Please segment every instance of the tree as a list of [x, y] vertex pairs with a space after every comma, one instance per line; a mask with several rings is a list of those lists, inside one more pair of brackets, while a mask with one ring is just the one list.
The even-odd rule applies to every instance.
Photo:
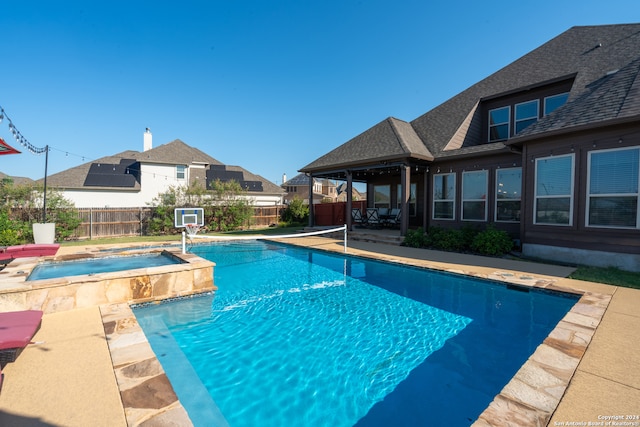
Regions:
[[216, 231], [227, 231], [237, 229], [249, 223], [254, 214], [251, 202], [238, 182], [232, 180], [224, 182], [217, 180], [212, 182], [210, 188], [206, 189], [200, 184], [194, 181], [190, 186], [171, 186], [166, 192], [158, 194], [151, 203], [155, 206], [155, 211], [148, 225], [148, 231], [152, 234], [165, 234], [178, 232], [174, 226], [174, 217], [175, 208], [184, 207], [203, 207], [205, 212], [205, 225]]
[[228, 231], [241, 228], [245, 225], [249, 225], [250, 221], [253, 216], [253, 208], [245, 192], [237, 181], [233, 180], [223, 182], [219, 180], [215, 180], [211, 185], [211, 200], [212, 216], [210, 224], [211, 228], [217, 231]]
[[299, 197], [295, 196], [291, 201], [287, 207], [282, 214], [282, 219], [288, 224], [292, 225], [296, 225], [300, 224], [303, 225], [308, 222], [309, 214], [309, 206]]
[[[34, 240], [31, 225], [35, 223], [43, 222], [43, 215], [44, 187], [39, 184], [31, 184], [15, 185], [12, 179], [3, 179], [0, 183], [0, 206], [4, 212], [8, 212], [5, 221], [11, 221], [10, 226], [18, 232], [12, 235], [17, 241], [13, 244], [24, 243]], [[44, 222], [56, 222], [56, 240], [63, 240], [71, 236], [79, 226], [81, 222], [74, 204], [63, 196], [59, 189], [47, 188], [47, 208]], [[6, 238], [9, 233], [5, 233]]]

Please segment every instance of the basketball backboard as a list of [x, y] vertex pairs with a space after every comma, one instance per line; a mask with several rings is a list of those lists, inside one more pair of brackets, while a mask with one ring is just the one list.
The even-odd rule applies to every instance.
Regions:
[[194, 224], [200, 226], [204, 226], [204, 208], [175, 208], [174, 215], [175, 213], [175, 227], [178, 228], [184, 227], [188, 224]]

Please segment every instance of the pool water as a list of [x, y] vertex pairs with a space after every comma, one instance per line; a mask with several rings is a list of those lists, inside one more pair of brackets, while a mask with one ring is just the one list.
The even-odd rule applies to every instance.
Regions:
[[34, 268], [26, 280], [29, 281], [83, 275], [129, 270], [133, 269], [155, 267], [182, 263], [183, 261], [169, 254], [159, 253], [150, 254], [121, 256], [116, 256], [96, 258], [90, 258], [79, 260], [42, 262]]
[[322, 426], [361, 426], [468, 425], [474, 421], [575, 302], [577, 298], [537, 291], [523, 292], [482, 280], [262, 242], [197, 245], [191, 251], [216, 263], [215, 282], [219, 289], [213, 296], [137, 308], [133, 310], [195, 425], [268, 426], [297, 425]]

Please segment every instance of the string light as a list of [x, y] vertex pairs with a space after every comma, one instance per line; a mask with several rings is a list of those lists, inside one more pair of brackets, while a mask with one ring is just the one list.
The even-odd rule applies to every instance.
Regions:
[[32, 144], [20, 133], [6, 113], [4, 109], [0, 105], [0, 123], [5, 119], [7, 120], [10, 133], [11, 133], [16, 141], [30, 152], [37, 155], [47, 152], [48, 147], [37, 147]]

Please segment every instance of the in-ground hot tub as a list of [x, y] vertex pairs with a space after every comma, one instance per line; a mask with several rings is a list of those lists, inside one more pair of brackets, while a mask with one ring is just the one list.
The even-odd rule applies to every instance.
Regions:
[[26, 281], [40, 280], [71, 276], [86, 275], [93, 275], [97, 274], [143, 268], [156, 267], [167, 265], [172, 265], [185, 263], [185, 261], [169, 252], [164, 251], [159, 253], [145, 254], [122, 256], [113, 256], [63, 261], [47, 261], [40, 263], [34, 268], [26, 279]]
[[[214, 263], [192, 254], [182, 254], [178, 250], [148, 249], [130, 250], [124, 254], [116, 254], [112, 251], [84, 253], [52, 257], [30, 258], [15, 260], [0, 272], [0, 311], [36, 309], [48, 313], [105, 304], [150, 302], [214, 291], [213, 276]], [[39, 278], [31, 273], [42, 264], [51, 266], [42, 269], [72, 269], [56, 277]], [[93, 268], [98, 264], [106, 264], [112, 271], [98, 270]], [[78, 262], [87, 265], [89, 270], [80, 271]], [[159, 261], [163, 265], [152, 265], [152, 261]]]

